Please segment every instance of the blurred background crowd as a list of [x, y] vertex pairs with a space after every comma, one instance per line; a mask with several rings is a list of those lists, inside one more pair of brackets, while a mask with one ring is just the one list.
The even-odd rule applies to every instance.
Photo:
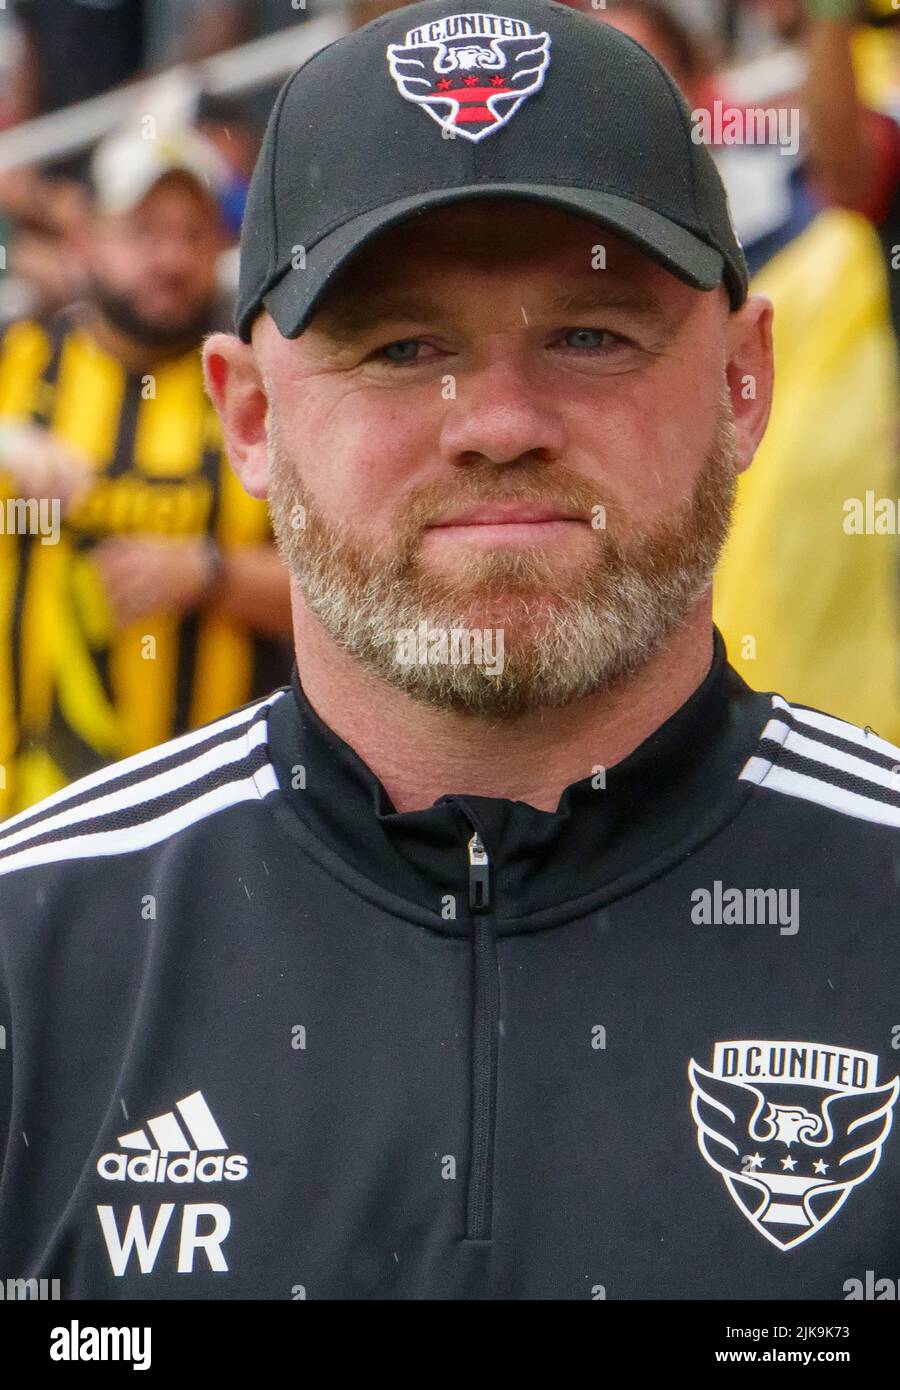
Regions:
[[[291, 664], [288, 588], [262, 503], [244, 495], [223, 458], [217, 419], [204, 393], [198, 350], [206, 331], [229, 326], [243, 203], [268, 111], [285, 74], [324, 44], [395, 6], [373, 0], [7, 0], [0, 8], [0, 819], [113, 760], [179, 735], [287, 681]], [[680, 84], [719, 164], [756, 287], [775, 301], [777, 386], [771, 426], [757, 461], [741, 481], [735, 525], [717, 580], [715, 612], [733, 663], [750, 685], [830, 710], [900, 742], [900, 496], [897, 334], [900, 328], [900, 7], [889, 0], [576, 0], [590, 20], [621, 27], [656, 55]]]

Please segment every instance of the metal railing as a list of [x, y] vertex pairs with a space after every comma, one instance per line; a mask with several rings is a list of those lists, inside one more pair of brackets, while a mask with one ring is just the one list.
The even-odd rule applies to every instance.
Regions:
[[37, 165], [82, 151], [138, 112], [152, 109], [152, 101], [163, 79], [170, 84], [181, 82], [186, 89], [217, 95], [238, 95], [280, 80], [321, 48], [350, 31], [352, 26], [346, 6], [329, 5], [329, 11], [280, 31], [195, 63], [176, 65], [111, 92], [21, 124], [0, 133], [0, 172], [26, 165]]

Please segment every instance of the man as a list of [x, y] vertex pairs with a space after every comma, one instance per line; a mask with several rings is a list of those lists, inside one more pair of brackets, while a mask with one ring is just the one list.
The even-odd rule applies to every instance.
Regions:
[[[863, 8], [838, 0], [807, 0], [808, 22], [804, 179], [817, 196], [833, 205], [764, 268], [760, 286], [776, 305], [775, 345], [779, 387], [764, 445], [750, 474], [741, 480], [732, 534], [717, 573], [715, 613], [738, 671], [756, 684], [788, 683], [795, 698], [876, 728], [886, 738], [900, 741], [900, 574], [898, 568], [900, 401], [896, 336], [900, 323], [900, 284], [896, 255], [900, 239], [900, 127], [887, 114], [866, 108], [862, 93], [873, 99], [873, 78], [886, 79], [891, 68], [880, 35], [860, 29]], [[749, 568], [756, 578], [751, 587], [744, 580]]]
[[47, 525], [16, 536], [8, 523], [0, 536], [0, 690], [6, 811], [22, 808], [77, 777], [211, 719], [285, 679], [289, 669], [278, 638], [290, 629], [288, 579], [271, 540], [265, 506], [242, 493], [224, 457], [218, 420], [205, 394], [199, 349], [203, 334], [222, 322], [215, 270], [222, 240], [215, 197], [218, 166], [211, 147], [187, 130], [144, 139], [140, 133], [117, 134], [100, 147], [94, 163], [95, 207], [84, 247], [90, 287], [85, 301], [43, 323], [27, 320], [10, 325], [0, 344], [0, 466], [7, 475], [7, 503], [30, 503], [32, 521], [44, 505]]
[[590, 0], [578, 0], [574, 7], [596, 20], [609, 23], [637, 41], [657, 58], [673, 77], [684, 95], [692, 111], [700, 107], [710, 107], [716, 95], [715, 79], [703, 45], [696, 33], [665, 0], [609, 0], [601, 7], [591, 5]]
[[146, 58], [147, 30], [144, 0], [55, 0], [13, 0], [12, 10], [19, 25], [25, 47], [18, 82], [19, 103], [16, 114], [19, 121], [47, 112], [52, 112], [101, 94], [139, 75]]
[[243, 237], [237, 336], [212, 335], [204, 359], [232, 459], [250, 493], [268, 494], [279, 542], [291, 571], [298, 664], [290, 687], [142, 758], [98, 774], [10, 823], [0, 840], [8, 1125], [0, 1206], [0, 1258], [7, 1269], [59, 1277], [68, 1297], [403, 1299], [837, 1298], [859, 1267], [896, 1268], [899, 1147], [888, 1131], [897, 1085], [892, 1050], [898, 983], [895, 877], [900, 799], [890, 771], [900, 752], [858, 728], [750, 689], [731, 671], [710, 618], [710, 582], [735, 483], [764, 430], [770, 391], [769, 304], [746, 296], [746, 272], [709, 153], [691, 140], [683, 102], [660, 66], [626, 36], [546, 0], [516, 0], [490, 14], [424, 0], [320, 51], [282, 89], [253, 179]]

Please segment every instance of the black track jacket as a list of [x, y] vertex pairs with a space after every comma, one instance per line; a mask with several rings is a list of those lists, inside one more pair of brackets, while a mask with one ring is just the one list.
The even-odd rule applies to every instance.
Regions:
[[82, 780], [0, 827], [0, 1279], [59, 1278], [63, 1299], [845, 1299], [867, 1275], [900, 1275], [900, 1124], [893, 1124], [900, 1063], [900, 751], [870, 731], [748, 687], [731, 668], [717, 630], [712, 668], [689, 700], [623, 762], [567, 786], [554, 814], [511, 800], [448, 793], [425, 810], [397, 814], [374, 774], [310, 707], [298, 682], [213, 724]]

